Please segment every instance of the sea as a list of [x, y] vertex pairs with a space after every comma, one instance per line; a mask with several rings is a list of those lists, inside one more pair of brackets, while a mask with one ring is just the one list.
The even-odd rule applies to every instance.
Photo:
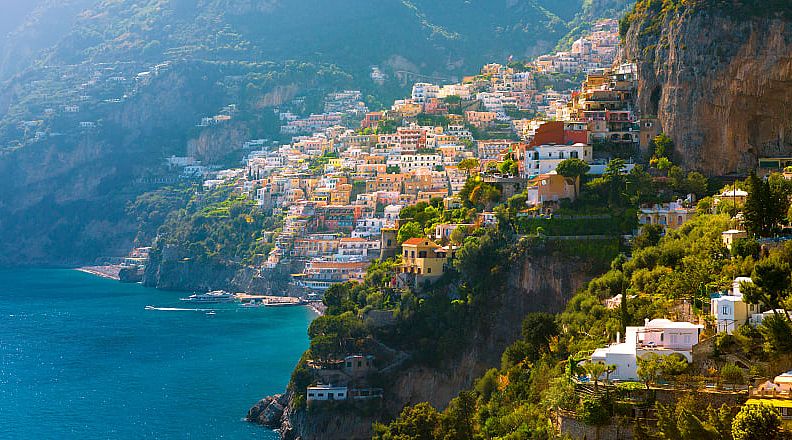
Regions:
[[[0, 439], [277, 439], [276, 433], [244, 421], [248, 409], [261, 398], [283, 391], [299, 358], [308, 345], [307, 328], [315, 314], [306, 307], [244, 309], [232, 304], [194, 306], [178, 300], [185, 294], [152, 289], [136, 284], [125, 284], [72, 270], [0, 270]], [[156, 311], [144, 309], [148, 305], [165, 308], [211, 308], [217, 312], [213, 315], [197, 310]]]

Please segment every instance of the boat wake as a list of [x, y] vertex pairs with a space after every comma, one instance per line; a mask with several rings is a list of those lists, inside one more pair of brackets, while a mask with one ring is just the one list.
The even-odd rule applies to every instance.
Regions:
[[149, 305], [144, 308], [145, 310], [154, 311], [180, 312], [214, 312], [214, 309], [184, 308], [158, 307]]

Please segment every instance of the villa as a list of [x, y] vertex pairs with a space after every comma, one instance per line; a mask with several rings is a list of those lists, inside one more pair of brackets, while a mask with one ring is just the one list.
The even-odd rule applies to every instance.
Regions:
[[602, 362], [609, 365], [615, 365], [616, 369], [610, 376], [613, 380], [630, 381], [639, 380], [637, 372], [639, 358], [652, 353], [662, 356], [666, 356], [676, 353], [682, 355], [688, 362], [692, 362], [692, 349], [699, 341], [699, 335], [705, 326], [692, 324], [688, 322], [675, 322], [665, 319], [646, 320], [645, 326], [635, 327], [627, 327], [625, 341], [621, 342], [618, 334], [616, 343], [604, 348], [597, 348], [591, 356], [591, 362]]

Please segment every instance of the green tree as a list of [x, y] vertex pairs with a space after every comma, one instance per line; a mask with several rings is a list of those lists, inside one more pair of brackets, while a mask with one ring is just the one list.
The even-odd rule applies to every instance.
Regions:
[[575, 198], [577, 198], [580, 182], [580, 178], [588, 173], [591, 167], [583, 160], [576, 158], [569, 158], [559, 163], [555, 171], [560, 175], [571, 181], [575, 189]]
[[656, 246], [660, 241], [664, 232], [663, 226], [658, 224], [646, 224], [641, 229], [640, 233], [635, 239], [633, 244], [635, 249], [637, 250], [649, 247]]
[[725, 383], [731, 385], [733, 389], [738, 385], [744, 384], [745, 380], [745, 376], [742, 369], [733, 363], [727, 363], [721, 368], [720, 373], [721, 380]]
[[470, 391], [461, 391], [456, 398], [452, 399], [443, 415], [442, 422], [443, 431], [444, 435], [443, 440], [468, 440], [474, 438], [476, 413], [476, 396], [474, 392]]
[[585, 396], [582, 400], [576, 413], [585, 424], [593, 426], [601, 426], [607, 424], [610, 419], [610, 414], [605, 402], [600, 398], [593, 396]]
[[524, 340], [538, 351], [545, 350], [549, 350], [549, 344], [552, 337], [558, 335], [559, 331], [554, 315], [548, 313], [534, 312], [527, 315], [524, 319], [522, 325], [522, 333]]
[[401, 226], [397, 235], [397, 239], [399, 243], [403, 243], [408, 240], [412, 238], [420, 238], [424, 236], [423, 230], [420, 224], [414, 221], [410, 221]]
[[594, 389], [595, 395], [598, 391], [598, 385], [600, 377], [607, 371], [608, 367], [604, 363], [600, 362], [588, 362], [583, 365], [583, 367], [589, 377], [592, 381], [594, 385]]
[[732, 422], [732, 435], [734, 440], [772, 440], [781, 438], [781, 417], [778, 410], [768, 405], [761, 404], [759, 405], [744, 405]]
[[647, 391], [651, 385], [655, 383], [660, 375], [661, 371], [660, 357], [653, 353], [637, 358], [638, 367], [637, 370], [637, 374], [640, 379], [645, 384]]
[[664, 133], [661, 133], [655, 137], [654, 136], [653, 143], [655, 147], [654, 157], [658, 158], [666, 158], [670, 156], [673, 150], [674, 144], [673, 140], [669, 136]]
[[786, 216], [789, 208], [789, 196], [785, 186], [770, 184], [769, 180], [763, 181], [751, 172], [746, 182], [748, 194], [743, 210], [743, 214], [747, 230], [753, 234], [762, 237], [769, 237], [778, 231], [780, 223]]
[[685, 186], [685, 192], [694, 194], [698, 197], [701, 197], [707, 194], [709, 181], [703, 174], [693, 171], [688, 174], [686, 179]]
[[675, 353], [670, 355], [662, 357], [659, 361], [660, 375], [666, 380], [670, 380], [684, 373], [688, 368], [688, 364], [685, 358], [679, 354]]
[[478, 170], [480, 166], [480, 161], [476, 158], [466, 158], [461, 161], [458, 165], [458, 169], [465, 171], [469, 178], [473, 170]]
[[374, 427], [375, 433], [373, 437], [374, 440], [438, 440], [442, 439], [441, 432], [441, 415], [428, 403], [424, 402], [413, 406], [409, 406], [405, 408], [397, 419], [389, 425], [376, 424]]
[[788, 263], [782, 261], [777, 257], [772, 257], [760, 261], [755, 264], [751, 277], [752, 283], [743, 283], [742, 288], [746, 301], [753, 304], [763, 304], [774, 310], [778, 309], [782, 303], [789, 295], [792, 288], [792, 276], [790, 266]]
[[519, 174], [519, 166], [517, 162], [509, 158], [502, 162], [499, 166], [499, 170], [502, 174], [507, 175], [515, 176]]

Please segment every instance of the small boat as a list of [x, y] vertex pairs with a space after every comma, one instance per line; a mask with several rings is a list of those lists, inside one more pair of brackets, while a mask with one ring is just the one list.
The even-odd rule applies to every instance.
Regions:
[[210, 316], [215, 316], [216, 314], [216, 312], [212, 310], [209, 311], [205, 313], [207, 314], [205, 315]]
[[241, 307], [244, 308], [259, 308], [264, 306], [264, 304], [260, 302], [252, 301], [251, 302], [247, 302], [242, 304]]
[[235, 302], [237, 299], [236, 295], [225, 291], [220, 290], [218, 291], [213, 291], [202, 294], [193, 294], [188, 297], [184, 298], [180, 298], [181, 301], [203, 303], [222, 303]]
[[148, 305], [143, 308], [146, 310], [156, 310], [156, 307], [151, 305]]

